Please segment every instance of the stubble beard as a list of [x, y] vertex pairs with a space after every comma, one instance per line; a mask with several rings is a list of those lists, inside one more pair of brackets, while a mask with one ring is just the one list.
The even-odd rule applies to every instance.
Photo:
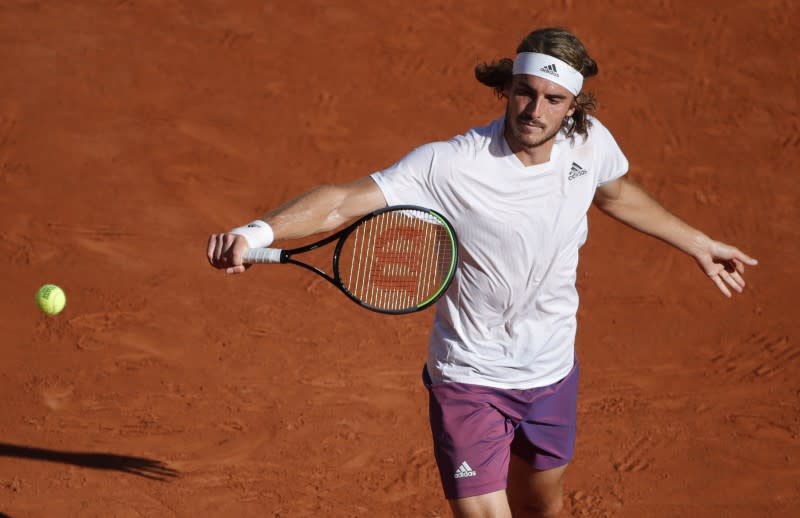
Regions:
[[520, 130], [520, 126], [525, 124], [530, 121], [524, 120], [517, 117], [514, 124], [507, 120], [507, 124], [518, 145], [524, 148], [529, 149], [538, 147], [546, 143], [555, 137], [562, 127], [558, 126], [548, 130], [543, 125], [537, 124], [538, 127], [547, 130], [545, 134], [538, 137], [525, 133]]

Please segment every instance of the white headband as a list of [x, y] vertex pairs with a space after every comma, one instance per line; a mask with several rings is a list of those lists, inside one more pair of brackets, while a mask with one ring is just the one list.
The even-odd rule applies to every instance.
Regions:
[[513, 65], [513, 75], [521, 74], [537, 76], [551, 81], [565, 88], [576, 96], [580, 93], [582, 87], [583, 79], [583, 75], [567, 63], [557, 58], [545, 54], [537, 53], [524, 52], [517, 55]]

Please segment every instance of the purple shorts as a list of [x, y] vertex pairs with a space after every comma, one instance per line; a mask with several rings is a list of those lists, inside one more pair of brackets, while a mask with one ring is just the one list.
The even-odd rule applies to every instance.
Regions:
[[523, 390], [495, 388], [463, 383], [441, 383], [432, 385], [426, 368], [423, 372], [423, 379], [429, 392], [429, 411], [435, 454], [445, 495], [449, 499], [470, 497], [506, 489], [511, 453], [529, 463], [536, 470], [547, 470], [567, 464], [572, 459], [576, 433], [576, 406], [579, 371], [577, 361], [569, 374], [562, 380], [549, 386]]

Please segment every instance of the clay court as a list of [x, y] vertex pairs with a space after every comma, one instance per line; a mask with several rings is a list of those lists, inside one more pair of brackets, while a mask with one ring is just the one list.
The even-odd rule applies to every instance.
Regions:
[[[600, 74], [585, 85], [599, 98], [598, 116], [613, 133], [631, 162], [630, 175], [675, 213], [719, 240], [734, 244], [761, 261], [746, 272], [747, 290], [726, 300], [690, 258], [591, 209], [589, 242], [582, 250], [578, 284], [582, 298], [577, 349], [582, 363], [576, 456], [567, 475], [564, 517], [787, 517], [800, 515], [800, 314], [792, 297], [800, 291], [798, 45], [800, 7], [790, 0], [599, 2], [363, 1], [320, 2], [100, 0], [60, 2], [6, 0], [0, 6], [0, 233], [2, 366], [0, 373], [0, 514], [12, 517], [307, 517], [449, 517], [434, 464], [421, 371], [432, 311], [392, 318], [360, 309], [323, 280], [292, 266], [262, 266], [236, 277], [210, 269], [205, 255], [207, 235], [237, 226], [319, 183], [345, 182], [386, 167], [420, 144], [448, 138], [500, 116], [504, 105], [472, 76], [477, 62], [512, 56], [517, 43], [533, 28], [556, 25], [575, 31], [600, 65]], [[49, 318], [37, 310], [33, 295], [44, 282], [62, 285], [69, 300], [63, 313]]]

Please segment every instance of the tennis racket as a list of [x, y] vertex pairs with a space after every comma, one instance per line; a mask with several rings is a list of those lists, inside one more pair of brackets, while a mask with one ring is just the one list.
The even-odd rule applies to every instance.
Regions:
[[[243, 262], [247, 264], [280, 263], [291, 263], [307, 269], [323, 277], [360, 305], [372, 311], [390, 314], [412, 313], [429, 307], [445, 292], [453, 278], [456, 269], [458, 250], [456, 233], [445, 217], [430, 209], [409, 205], [382, 208], [362, 217], [339, 232], [306, 246], [291, 249], [261, 248], [248, 249], [244, 252]], [[293, 258], [334, 242], [330, 273]]]

